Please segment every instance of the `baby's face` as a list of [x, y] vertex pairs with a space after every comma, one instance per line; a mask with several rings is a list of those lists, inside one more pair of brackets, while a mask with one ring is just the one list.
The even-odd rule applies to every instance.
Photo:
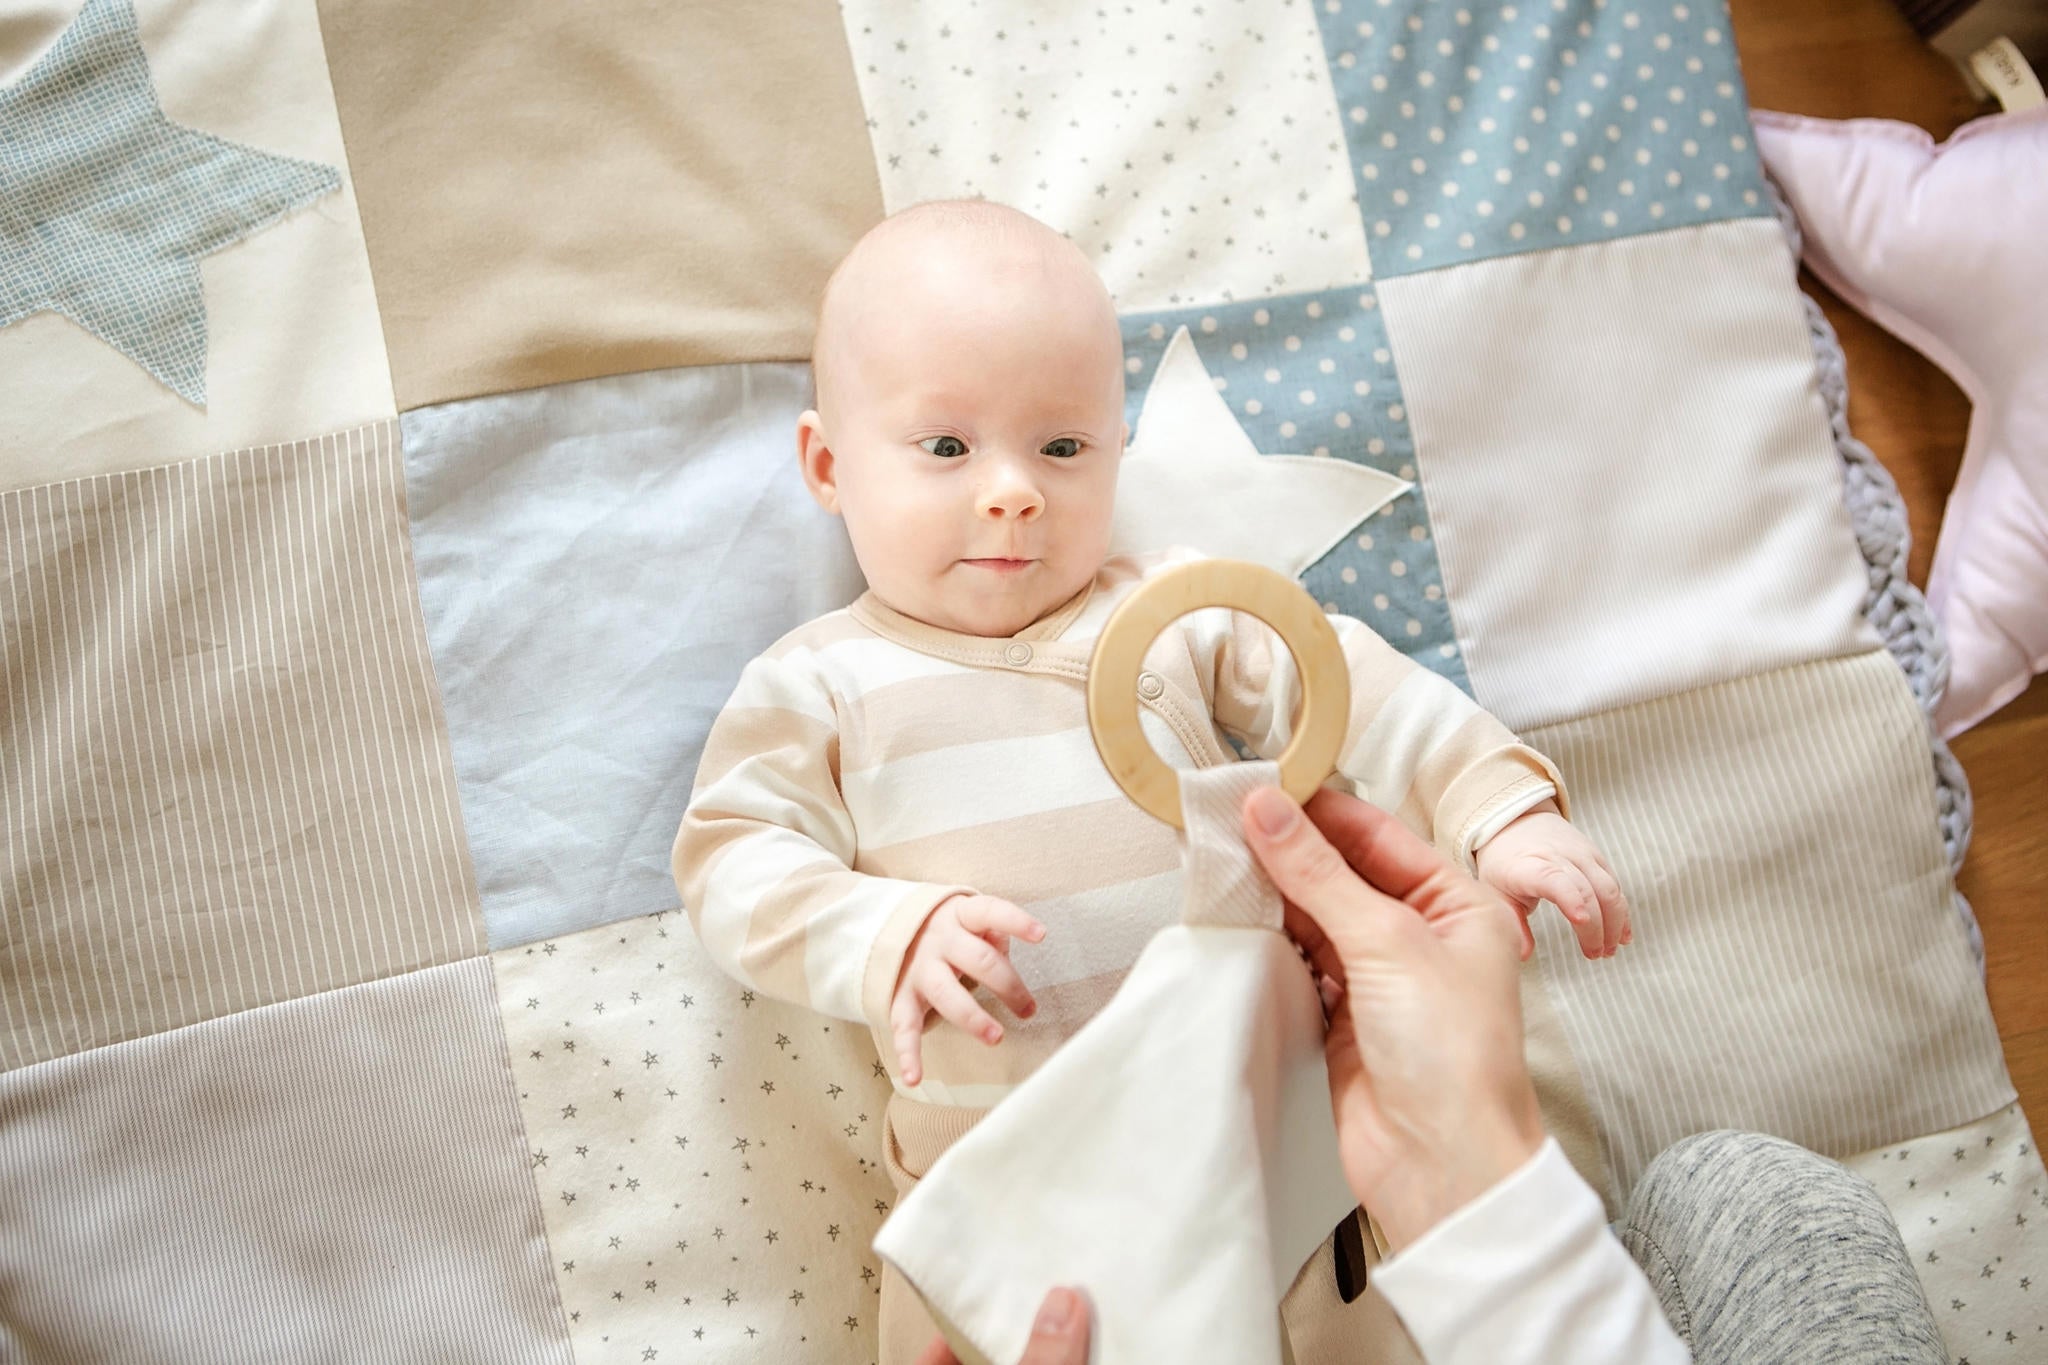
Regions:
[[890, 607], [935, 626], [982, 636], [1013, 635], [1081, 589], [1107, 556], [1119, 461], [1126, 436], [1121, 341], [1108, 295], [1078, 256], [1070, 263], [1018, 251], [974, 252], [950, 246], [923, 254], [907, 253], [889, 273], [875, 273], [849, 309], [829, 388], [798, 426], [806, 474], [820, 503], [843, 516], [869, 587]]

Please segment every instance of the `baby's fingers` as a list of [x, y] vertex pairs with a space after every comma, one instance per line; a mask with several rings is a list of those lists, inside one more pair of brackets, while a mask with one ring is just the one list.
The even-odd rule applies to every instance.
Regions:
[[915, 1086], [921, 1081], [921, 1039], [927, 1007], [916, 991], [906, 985], [899, 990], [891, 1006], [892, 1037], [896, 1047], [900, 1073], [907, 1085]]
[[1608, 954], [1597, 898], [1588, 879], [1574, 864], [1564, 862], [1545, 864], [1528, 878], [1530, 889], [1556, 905], [1571, 924], [1584, 956], [1594, 960]]
[[987, 1013], [958, 979], [949, 974], [933, 982], [930, 992], [933, 1007], [944, 1017], [965, 1031], [993, 1046], [1002, 1039], [1002, 1027]]
[[1632, 941], [1632, 923], [1627, 901], [1610, 869], [1596, 857], [1579, 865], [1598, 899], [1605, 930], [1605, 947], [1610, 956], [1619, 946]]
[[993, 932], [1037, 943], [1045, 936], [1045, 927], [1015, 904], [997, 897], [975, 896], [961, 898], [956, 904], [955, 912], [960, 924], [970, 933], [977, 935]]
[[998, 996], [1019, 1019], [1031, 1017], [1035, 1010], [1035, 1001], [1004, 950], [978, 937], [963, 937], [947, 954], [948, 964], [969, 976]]

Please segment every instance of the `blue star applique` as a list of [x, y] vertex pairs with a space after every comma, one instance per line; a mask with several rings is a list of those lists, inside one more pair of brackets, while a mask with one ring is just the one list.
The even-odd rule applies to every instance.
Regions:
[[80, 14], [44, 56], [13, 85], [0, 90], [0, 328], [44, 310], [59, 312], [134, 360], [158, 380], [195, 405], [205, 404], [207, 325], [199, 260], [340, 187], [340, 174], [332, 167], [256, 151], [168, 121], [157, 102], [130, 0], [87, 0]]

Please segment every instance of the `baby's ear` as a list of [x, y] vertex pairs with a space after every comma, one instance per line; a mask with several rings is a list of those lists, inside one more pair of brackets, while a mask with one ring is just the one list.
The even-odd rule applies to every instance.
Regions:
[[807, 409], [800, 415], [797, 425], [797, 445], [800, 468], [807, 487], [814, 498], [824, 509], [835, 516], [840, 514], [836, 480], [835, 456], [826, 444], [821, 417], [815, 409]]

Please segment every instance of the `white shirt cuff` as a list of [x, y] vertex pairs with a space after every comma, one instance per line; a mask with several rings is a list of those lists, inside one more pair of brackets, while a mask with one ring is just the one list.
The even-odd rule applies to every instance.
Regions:
[[1488, 840], [1501, 831], [1510, 822], [1542, 802], [1556, 796], [1556, 786], [1546, 781], [1524, 796], [1511, 800], [1490, 815], [1475, 829], [1469, 847], [1473, 855]]
[[1537, 1153], [1521, 1167], [1378, 1267], [1371, 1281], [1394, 1308], [1430, 1365], [1517, 1365], [1566, 1360], [1582, 1365], [1627, 1362], [1631, 1365], [1679, 1365], [1691, 1358], [1663, 1316], [1646, 1278], [1607, 1228], [1600, 1200], [1572, 1168], [1554, 1139], [1547, 1138]]

